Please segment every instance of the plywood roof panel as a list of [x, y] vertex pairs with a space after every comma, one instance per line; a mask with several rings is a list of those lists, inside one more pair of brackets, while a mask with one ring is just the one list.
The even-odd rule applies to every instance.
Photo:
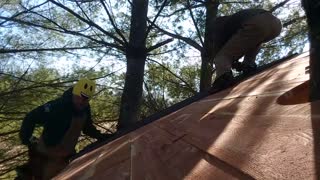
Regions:
[[320, 115], [319, 102], [307, 102], [308, 81], [309, 77], [308, 70], [308, 54], [303, 54], [297, 57], [279, 64], [243, 81], [235, 86], [199, 100], [126, 135], [93, 151], [88, 153], [72, 162], [65, 171], [58, 175], [55, 179], [132, 179], [136, 180], [145, 179], [314, 179], [319, 176], [320, 144], [319, 136], [320, 122]]

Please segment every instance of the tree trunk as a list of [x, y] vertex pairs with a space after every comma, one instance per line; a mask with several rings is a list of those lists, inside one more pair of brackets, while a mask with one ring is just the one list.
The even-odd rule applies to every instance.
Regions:
[[206, 91], [211, 85], [213, 60], [217, 52], [214, 49], [214, 45], [211, 36], [212, 23], [215, 18], [216, 18], [218, 10], [219, 2], [220, 1], [215, 1], [207, 0], [206, 3], [206, 22], [205, 29], [204, 46], [202, 49], [201, 53], [201, 57], [202, 61], [201, 64], [200, 85], [200, 92]]
[[320, 99], [320, 2], [317, 0], [302, 0], [302, 4], [305, 10], [307, 16], [307, 20], [309, 29], [310, 51], [310, 99], [311, 101], [318, 100]]
[[133, 124], [139, 120], [140, 107], [143, 89], [144, 68], [146, 59], [146, 42], [147, 20], [148, 4], [148, 0], [132, 0], [132, 10], [131, 25], [129, 43], [126, 48], [127, 68], [127, 72], [126, 72], [124, 89], [122, 94], [119, 119], [118, 129], [126, 128]]

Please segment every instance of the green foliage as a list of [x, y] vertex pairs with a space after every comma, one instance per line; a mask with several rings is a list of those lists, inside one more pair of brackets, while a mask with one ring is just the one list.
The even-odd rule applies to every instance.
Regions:
[[191, 66], [189, 65], [183, 66], [178, 69], [168, 63], [159, 65], [158, 63], [149, 63], [147, 68], [145, 82], [144, 87], [145, 91], [143, 105], [142, 109], [143, 113], [143, 117], [150, 115], [170, 106], [187, 98], [193, 96], [197, 89], [199, 82], [199, 68], [196, 66]]

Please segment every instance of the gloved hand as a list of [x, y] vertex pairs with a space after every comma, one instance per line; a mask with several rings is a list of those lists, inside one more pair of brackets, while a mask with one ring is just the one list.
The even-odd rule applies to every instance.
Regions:
[[255, 71], [256, 71], [257, 67], [258, 66], [254, 63], [250, 64], [246, 64], [236, 61], [232, 63], [232, 68], [239, 72], [241, 72], [246, 75], [247, 75]]
[[254, 62], [253, 64], [243, 65], [242, 70], [244, 75], [249, 75], [254, 73], [257, 69], [257, 66]]
[[239, 72], [241, 72], [243, 70], [243, 66], [241, 62], [238, 61], [234, 61], [232, 64], [232, 69], [234, 69]]
[[96, 140], [101, 142], [102, 141], [104, 141], [114, 136], [115, 136], [116, 133], [112, 133], [114, 134], [101, 134], [99, 138]]
[[37, 137], [31, 136], [29, 139], [29, 143], [27, 145], [29, 149], [31, 149], [36, 148], [34, 147], [38, 144], [39, 140]]
[[37, 145], [39, 141], [39, 139], [33, 136], [29, 139], [29, 143], [27, 144], [28, 148], [29, 157], [33, 157], [36, 153], [37, 155]]

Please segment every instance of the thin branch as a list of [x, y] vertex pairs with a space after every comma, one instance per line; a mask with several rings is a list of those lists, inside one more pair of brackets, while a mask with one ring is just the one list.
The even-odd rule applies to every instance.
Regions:
[[162, 17], [169, 17], [178, 13], [181, 12], [188, 10], [190, 8], [191, 9], [195, 9], [200, 7], [204, 7], [206, 5], [202, 4], [197, 4], [199, 5], [194, 5], [188, 8], [189, 7], [186, 7], [179, 9], [175, 11], [170, 14], [164, 15], [159, 15]]
[[[25, 71], [20, 77], [16, 83], [14, 84], [12, 90], [13, 88], [13, 91], [17, 89], [15, 88], [17, 88], [19, 84], [27, 73], [31, 67], [31, 66], [33, 62], [31, 62], [27, 69]], [[4, 101], [0, 108], [0, 111], [2, 111], [2, 110], [5, 106], [8, 101], [9, 101], [10, 97], [9, 97], [5, 100]]]
[[[3, 133], [0, 133], [0, 138], [2, 136], [6, 136], [12, 134], [18, 133], [19, 131], [20, 130], [16, 130], [12, 131]], [[1, 120], [1, 122], [2, 122], [2, 121]]]
[[236, 3], [241, 4], [249, 4], [253, 2], [243, 1], [228, 1], [226, 2], [222, 2], [219, 4], [238, 4]]
[[146, 89], [148, 94], [147, 97], [149, 100], [150, 101], [145, 101], [145, 103], [150, 102], [151, 104], [151, 105], [147, 107], [154, 109], [152, 110], [156, 111], [160, 110], [159, 109], [158, 105], [155, 99], [150, 91], [150, 90], [146, 82], [144, 80], [144, 84], [145, 88]]
[[[180, 84], [180, 83], [171, 79], [166, 79], [168, 78], [164, 79], [166, 81], [176, 85], [177, 86], [181, 87], [185, 87], [188, 88], [189, 91], [190, 89], [188, 86]], [[193, 93], [196, 93], [194, 90]]]
[[[39, 85], [34, 85], [26, 87], [20, 89], [16, 89], [12, 91], [4, 92], [0, 93], [0, 97], [15, 93], [17, 93], [27, 90], [39, 88], [44, 87], [52, 87], [57, 86], [63, 84], [69, 83], [77, 81], [78, 80], [69, 80], [67, 81], [47, 84], [43, 83]], [[91, 79], [92, 80], [96, 80], [106, 78], [106, 77], [111, 75], [124, 68], [124, 67], [119, 69], [118, 70], [107, 74], [103, 76]]]
[[[39, 14], [36, 12], [32, 12], [34, 13], [50, 22], [58, 27], [64, 31], [62, 32], [72, 32], [77, 33], [81, 35], [80, 32], [81, 32], [88, 29], [92, 27], [93, 26], [87, 23], [89, 26], [86, 28], [82, 30], [76, 31], [72, 31], [68, 30], [65, 28], [61, 26], [56, 22], [49, 18], [46, 18], [48, 17], [41, 15], [43, 14]], [[85, 15], [88, 19], [88, 21], [92, 22], [87, 15], [80, 6], [81, 5], [78, 5], [81, 10]], [[104, 45], [105, 40], [104, 42], [103, 39], [98, 36], [100, 39], [100, 43], [101, 41]], [[90, 39], [92, 37], [88, 36], [84, 36], [88, 38], [89, 37], [90, 37], [89, 39], [93, 41], [95, 40], [94, 38]], [[97, 34], [94, 29], [92, 29], [95, 34], [97, 35]], [[98, 39], [97, 41], [99, 41]], [[114, 47], [113, 45], [112, 47]]]
[[175, 77], [184, 83], [187, 88], [188, 86], [188, 88], [191, 92], [196, 93], [196, 91], [194, 91], [191, 85], [190, 85], [183, 79], [174, 73], [169, 69], [165, 66], [155, 60], [154, 60], [150, 58], [146, 59], [152, 62], [155, 62], [156, 63], [162, 67], [170, 73]]
[[128, 0], [126, 1], [132, 6], [133, 5], [132, 1]]
[[[31, 13], [41, 17], [42, 18], [50, 22], [61, 29], [65, 31], [67, 30], [67, 29], [63, 27], [56, 22], [49, 18], [37, 12], [31, 11], [29, 12]], [[91, 28], [90, 24], [88, 27], [81, 30], [75, 31], [73, 32], [77, 32], [80, 33], [85, 31], [89, 29], [90, 28]]]
[[30, 52], [35, 52], [52, 51], [60, 51], [73, 50], [86, 49], [101, 48], [106, 46], [87, 46], [85, 47], [69, 47], [53, 48], [47, 48], [31, 49], [0, 49], [0, 54], [11, 53]]
[[0, 16], [0, 19], [2, 19], [15, 22], [21, 24], [28, 25], [41, 28], [50, 30], [55, 31], [62, 33], [65, 31], [58, 30], [50, 27], [43, 26], [38, 24], [36, 24], [29, 22], [13, 18], [6, 17], [2, 16]]
[[22, 121], [23, 119], [23, 117], [19, 118], [8, 118], [0, 117], [0, 121], [1, 123], [6, 122], [18, 121]]
[[183, 41], [196, 49], [200, 51], [202, 50], [202, 48], [198, 43], [193, 40], [189, 38], [184, 37], [177, 34], [171, 33], [161, 28], [155, 24], [154, 25], [159, 31], [164, 33], [165, 34], [169, 36]]
[[15, 112], [11, 112], [5, 111], [7, 112], [0, 112], [0, 114], [9, 115], [14, 115], [21, 114], [23, 115], [28, 112], [21, 112], [19, 111]]
[[19, 78], [24, 81], [26, 82], [30, 82], [40, 84], [44, 84], [44, 82], [48, 82], [47, 83], [56, 81], [62, 79], [60, 78], [59, 78], [51, 80], [40, 82], [35, 81], [23, 78], [18, 77], [11, 74], [6, 73], [2, 72], [0, 72], [0, 76], [2, 74], [8, 76], [13, 77], [11, 78], [19, 79]]
[[175, 39], [171, 38], [169, 39], [168, 39], [159, 43], [158, 43], [155, 45], [148, 48], [147, 47], [147, 52], [150, 52], [160, 47], [173, 41]]
[[[16, 158], [28, 152], [29, 151], [24, 151], [14, 156], [8, 158], [1, 161], [0, 160], [0, 164], [2, 164], [6, 162]], [[0, 176], [1, 176], [1, 175], [0, 174]]]
[[[35, 6], [31, 8], [24, 11], [18, 13], [10, 17], [11, 18], [15, 18], [30, 11], [43, 5], [49, 2], [47, 1], [45, 1], [45, 2]], [[1, 21], [0, 26], [5, 23], [9, 21], [10, 20], [6, 20], [2, 22]]]
[[118, 70], [112, 72], [100, 77], [90, 79], [92, 80], [96, 80], [105, 78], [113, 74], [114, 74], [119, 71], [125, 68], [126, 67], [121, 67], [123, 68], [119, 68]]
[[193, 1], [198, 2], [204, 4], [206, 3], [206, 0], [195, 0]]
[[268, 11], [273, 12], [279, 8], [283, 7], [286, 3], [290, 1], [291, 0], [284, 0], [283, 2], [279, 3], [273, 7]]
[[106, 128], [101, 125], [97, 123], [92, 123], [95, 125], [105, 130], [110, 133], [113, 133], [110, 129]]
[[295, 18], [283, 23], [283, 27], [286, 27], [292, 24], [298, 22], [296, 21], [300, 21], [307, 18], [306, 17], [305, 15], [300, 17]]
[[148, 27], [146, 32], [145, 39], [146, 39], [151, 30], [160, 14], [164, 8], [167, 2], [167, 0], [164, 0], [164, 1], [161, 6], [159, 10], [153, 20], [154, 21], [151, 21], [150, 25]]
[[83, 74], [86, 74], [92, 71], [93, 69], [94, 71], [94, 69], [97, 65], [101, 63], [101, 62], [107, 54], [108, 53], [103, 53], [105, 54], [97, 59], [96, 60], [96, 64], [89, 68], [86, 73]]
[[175, 51], [176, 51], [186, 45], [187, 44], [181, 43], [177, 46], [176, 46], [173, 48], [166, 51], [164, 51], [157, 53], [148, 53], [147, 55], [155, 56], [169, 53]]
[[88, 21], [92, 21], [91, 20], [87, 14], [83, 9], [78, 1], [75, 1], [77, 5], [83, 14], [84, 14]]
[[81, 36], [91, 40], [98, 43], [104, 44], [104, 45], [112, 47], [120, 50], [124, 52], [125, 50], [125, 48], [116, 44], [111, 43], [107, 43], [107, 42], [95, 39], [87, 35], [85, 35], [81, 33], [73, 31], [70, 31], [65, 29], [61, 30], [45, 26], [37, 24], [36, 24], [29, 22], [17, 19], [11, 19], [7, 17], [0, 16], [0, 19], [4, 19], [8, 20], [8, 19], [14, 22], [16, 22], [20, 24], [23, 24], [31, 26], [40, 28], [49, 30], [54, 31], [61, 33], [64, 33], [77, 36]]
[[126, 45], [128, 45], [128, 42], [124, 36], [121, 32], [119, 28], [118, 28], [111, 15], [107, 7], [104, 2], [104, 0], [100, 0], [100, 1], [104, 8], [113, 27], [118, 35], [121, 37], [125, 44]]
[[96, 28], [108, 36], [112, 38], [119, 43], [123, 45], [125, 45], [123, 41], [118, 38], [111, 33], [106, 31], [98, 25], [95, 23], [91, 21], [85, 19], [81, 16], [73, 11], [67, 7], [53, 0], [48, 0], [52, 3], [56, 5], [65, 10], [80, 20]]
[[[0, 177], [1, 177], [6, 174], [10, 172], [15, 170], [17, 168], [15, 167], [13, 168], [12, 168], [0, 171], [1, 175], [0, 173]], [[4, 178], [0, 178], [5, 180], [9, 179], [6, 177]]]
[[165, 54], [170, 53], [174, 51], [177, 51], [178, 48], [174, 47], [176, 48], [169, 49], [169, 50], [156, 53], [149, 53], [146, 55], [151, 56], [156, 56]]
[[191, 7], [190, 2], [191, 1], [187, 0], [187, 8], [189, 9], [191, 18], [192, 18], [193, 23], [196, 29], [198, 36], [199, 40], [200, 38], [200, 42], [202, 46], [203, 47], [204, 47], [204, 43], [202, 38], [201, 33], [199, 29], [196, 21], [194, 17], [192, 9], [189, 7]]

